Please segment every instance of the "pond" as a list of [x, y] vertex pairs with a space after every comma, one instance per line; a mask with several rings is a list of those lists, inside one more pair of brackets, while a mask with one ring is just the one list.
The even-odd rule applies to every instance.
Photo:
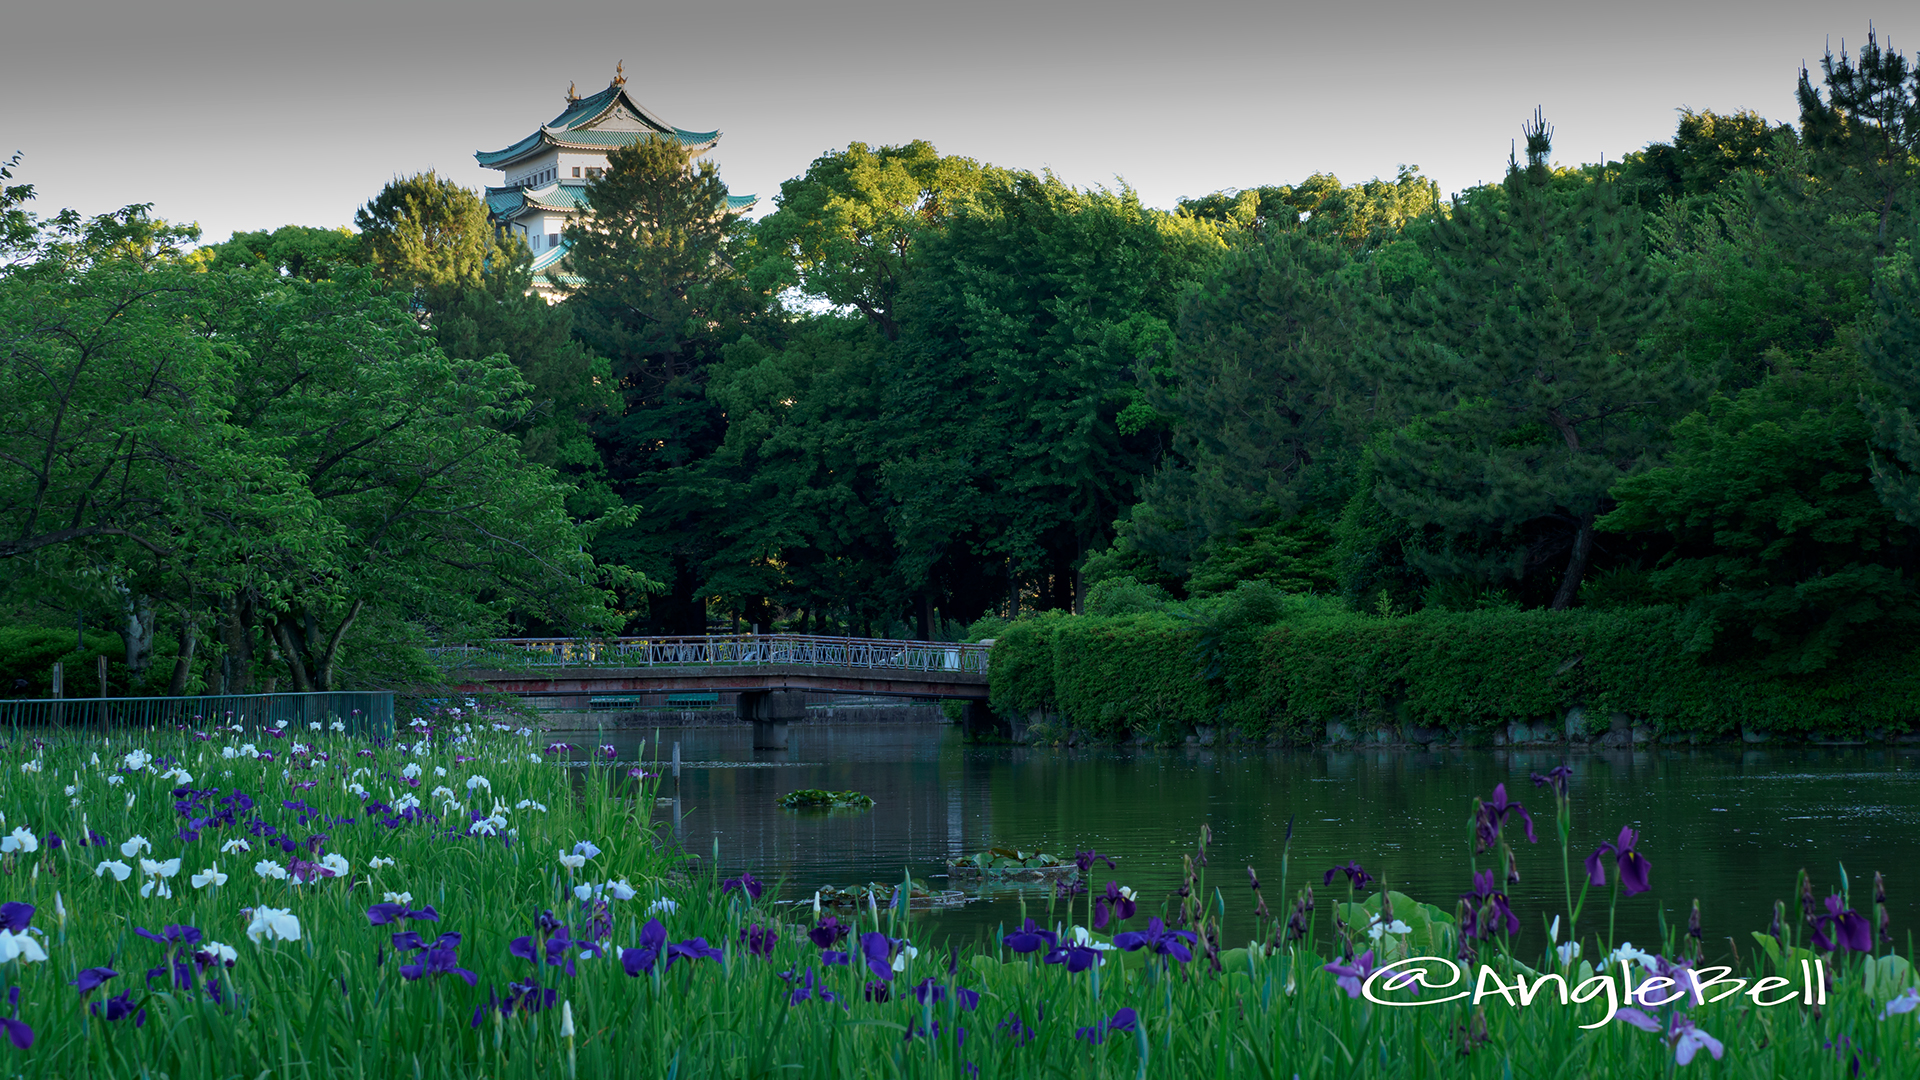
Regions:
[[[1346, 886], [1323, 887], [1325, 870], [1355, 859], [1394, 888], [1451, 911], [1467, 888], [1471, 803], [1501, 783], [1532, 811], [1540, 844], [1517, 844], [1522, 881], [1508, 889], [1522, 921], [1521, 951], [1541, 949], [1544, 920], [1564, 909], [1552, 794], [1529, 783], [1529, 773], [1564, 763], [1571, 768], [1574, 873], [1584, 855], [1631, 824], [1651, 865], [1652, 892], [1619, 903], [1618, 935], [1650, 949], [1657, 943], [1659, 911], [1678, 928], [1697, 897], [1709, 949], [1724, 956], [1730, 936], [1744, 954], [1780, 899], [1797, 917], [1796, 871], [1806, 868], [1821, 896], [1839, 885], [1841, 862], [1851, 876], [1854, 906], [1867, 911], [1873, 872], [1886, 872], [1896, 938], [1903, 946], [1920, 910], [1920, 750], [1905, 748], [1689, 748], [1564, 754], [1537, 750], [1352, 751], [985, 747], [965, 744], [956, 728], [938, 725], [795, 726], [785, 751], [754, 751], [745, 724], [646, 731], [646, 757], [680, 744], [683, 768], [678, 811], [663, 803], [657, 815], [687, 851], [708, 859], [717, 841], [722, 872], [749, 870], [765, 881], [785, 880], [787, 897], [810, 897], [816, 887], [899, 881], [905, 871], [945, 888], [946, 861], [997, 845], [1062, 854], [1092, 848], [1116, 858], [1118, 870], [1095, 872], [1099, 888], [1109, 875], [1141, 894], [1141, 921], [1174, 893], [1203, 823], [1213, 830], [1206, 894], [1218, 886], [1227, 901], [1229, 941], [1253, 931], [1246, 867], [1258, 868], [1270, 907], [1284, 911], [1280, 862], [1289, 820], [1294, 823], [1289, 889], [1314, 885], [1322, 917]], [[933, 935], [973, 938], [1019, 921], [1023, 897], [1030, 912], [1044, 917], [1050, 886], [992, 887], [980, 901], [926, 917]], [[871, 810], [789, 811], [775, 801], [798, 788], [858, 789], [877, 801]], [[1608, 894], [1594, 889], [1581, 922], [1588, 933], [1605, 928]], [[609, 737], [625, 760], [642, 751], [642, 732]]]

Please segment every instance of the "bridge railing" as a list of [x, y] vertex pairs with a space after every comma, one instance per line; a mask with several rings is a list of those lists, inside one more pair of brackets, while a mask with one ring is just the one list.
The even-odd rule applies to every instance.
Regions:
[[618, 668], [728, 666], [795, 666], [837, 668], [876, 668], [918, 672], [985, 674], [988, 662], [989, 645], [902, 640], [796, 635], [734, 635], [690, 637], [638, 637], [598, 640], [525, 638], [498, 639], [473, 645], [448, 646], [428, 650], [438, 664], [450, 669], [545, 667], [597, 667]]

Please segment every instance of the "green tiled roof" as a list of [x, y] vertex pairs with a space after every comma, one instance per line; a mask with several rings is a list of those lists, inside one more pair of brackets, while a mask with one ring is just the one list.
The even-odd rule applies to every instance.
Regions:
[[646, 132], [585, 130], [578, 129], [598, 118], [617, 104], [623, 103], [656, 133], [673, 137], [684, 147], [697, 148], [713, 144], [720, 138], [720, 131], [692, 132], [669, 125], [626, 95], [623, 87], [616, 85], [572, 103], [549, 124], [502, 150], [475, 152], [476, 161], [484, 167], [501, 168], [546, 146], [567, 146], [597, 148], [611, 148], [629, 145], [645, 137]]
[[531, 270], [538, 275], [559, 262], [571, 247], [563, 240], [560, 246], [548, 248], [532, 259]]
[[753, 206], [757, 201], [757, 195], [731, 195], [727, 195], [727, 209], [731, 212], [741, 212]]

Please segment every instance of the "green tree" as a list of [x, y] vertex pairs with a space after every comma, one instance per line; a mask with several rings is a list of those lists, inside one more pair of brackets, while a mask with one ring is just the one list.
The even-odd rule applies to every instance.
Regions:
[[271, 231], [235, 232], [227, 242], [205, 248], [208, 268], [216, 271], [264, 266], [283, 275], [316, 280], [328, 277], [336, 266], [366, 264], [367, 252], [360, 237], [348, 228], [327, 229], [288, 225]]
[[1700, 654], [1737, 652], [1757, 643], [1795, 673], [1821, 669], [1849, 647], [1920, 623], [1914, 574], [1920, 535], [1881, 504], [1862, 451], [1870, 427], [1858, 404], [1863, 372], [1837, 348], [1813, 366], [1789, 366], [1732, 397], [1716, 396], [1706, 409], [1679, 422], [1665, 467], [1622, 479], [1612, 491], [1618, 506], [1600, 522], [1605, 531], [1659, 533], [1669, 547], [1644, 576], [1644, 598], [1682, 606], [1686, 648]]
[[943, 234], [924, 251], [921, 269], [900, 307], [910, 314], [889, 382], [884, 453], [903, 580], [929, 584], [944, 578], [956, 617], [964, 623], [1019, 582], [1039, 580], [1051, 606], [1075, 606], [1080, 561], [1111, 538], [1113, 520], [1132, 503], [1160, 445], [1138, 373], [1165, 362], [1179, 299], [1225, 250], [1216, 228], [1145, 209], [1131, 192], [1077, 191], [1051, 177], [1011, 174], [962, 204]]
[[817, 158], [803, 175], [783, 183], [774, 211], [756, 224], [752, 234], [760, 253], [755, 278], [770, 289], [791, 286], [832, 305], [855, 309], [892, 341], [901, 336], [896, 306], [924, 236], [944, 228], [958, 201], [979, 190], [997, 171], [965, 158], [940, 155], [930, 143], [917, 140], [901, 146], [872, 149], [860, 142]]
[[489, 271], [503, 254], [484, 202], [471, 190], [430, 171], [392, 181], [354, 215], [367, 263], [383, 278], [408, 289], [441, 294], [484, 286]]
[[609, 483], [626, 503], [646, 506], [645, 517], [602, 540], [602, 554], [667, 585], [666, 593], [649, 601], [650, 620], [658, 631], [704, 633], [708, 597], [700, 570], [711, 552], [717, 506], [692, 467], [713, 453], [725, 435], [724, 419], [706, 394], [707, 381], [729, 347], [769, 311], [769, 296], [751, 285], [733, 262], [744, 232], [737, 214], [727, 211], [726, 188], [711, 161], [692, 162], [675, 141], [652, 138], [608, 154], [608, 170], [587, 188], [593, 216], [567, 228], [564, 270], [580, 282], [568, 301], [578, 339], [609, 362], [621, 403], [594, 425]]
[[1638, 213], [1621, 203], [1613, 184], [1556, 176], [1548, 163], [1551, 131], [1537, 115], [1527, 129], [1527, 163], [1512, 162], [1504, 186], [1476, 193], [1432, 229], [1434, 284], [1397, 307], [1396, 316], [1418, 382], [1442, 395], [1437, 409], [1395, 434], [1381, 457], [1377, 497], [1388, 510], [1427, 532], [1433, 540], [1414, 560], [1429, 577], [1525, 583], [1556, 560], [1560, 566], [1549, 604], [1559, 610], [1574, 602], [1591, 556], [1595, 519], [1606, 509], [1607, 492], [1623, 475], [1646, 464], [1668, 424], [1697, 398], [1698, 386], [1677, 361], [1649, 350], [1642, 341], [1666, 302], [1666, 276], [1646, 257]]

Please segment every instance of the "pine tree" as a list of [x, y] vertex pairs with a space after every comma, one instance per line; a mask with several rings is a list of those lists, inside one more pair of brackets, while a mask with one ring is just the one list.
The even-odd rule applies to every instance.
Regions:
[[652, 622], [658, 630], [701, 634], [707, 625], [702, 567], [719, 532], [721, 500], [690, 467], [712, 455], [724, 436], [726, 418], [706, 394], [707, 382], [727, 346], [739, 340], [770, 306], [767, 294], [752, 287], [732, 262], [741, 234], [739, 216], [727, 210], [727, 191], [711, 161], [693, 162], [676, 142], [654, 138], [609, 153], [607, 172], [586, 187], [593, 214], [567, 226], [561, 273], [577, 282], [569, 301], [577, 337], [607, 361], [621, 402], [594, 427], [609, 480], [623, 500], [645, 506], [645, 514], [631, 530], [603, 541], [602, 554], [670, 585], [666, 595], [649, 601]]
[[1477, 193], [1432, 229], [1435, 282], [1398, 308], [1395, 332], [1409, 343], [1416, 381], [1441, 396], [1438, 410], [1396, 433], [1381, 454], [1377, 497], [1389, 511], [1424, 530], [1430, 543], [1410, 556], [1430, 578], [1522, 584], [1559, 567], [1550, 605], [1557, 611], [1572, 603], [1591, 557], [1595, 521], [1617, 479], [1645, 463], [1669, 420], [1690, 408], [1700, 389], [1678, 362], [1649, 352], [1642, 339], [1667, 302], [1667, 282], [1643, 251], [1638, 215], [1607, 182], [1556, 174], [1548, 163], [1552, 132], [1538, 113], [1526, 129], [1526, 165], [1512, 160], [1503, 186]]

